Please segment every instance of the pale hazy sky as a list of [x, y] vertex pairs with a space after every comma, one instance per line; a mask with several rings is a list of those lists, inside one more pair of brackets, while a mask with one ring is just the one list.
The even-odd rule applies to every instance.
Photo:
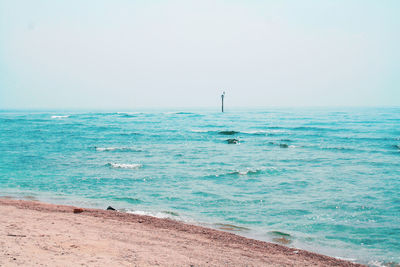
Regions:
[[227, 91], [226, 106], [400, 106], [400, 0], [315, 0], [289, 1], [233, 0], [229, 1], [211, 0], [163, 0], [120, 0], [110, 1], [92, 0], [45, 1], [37, 0], [0, 0], [0, 109], [12, 108], [131, 109], [146, 107], [204, 107], [219, 106], [221, 90]]

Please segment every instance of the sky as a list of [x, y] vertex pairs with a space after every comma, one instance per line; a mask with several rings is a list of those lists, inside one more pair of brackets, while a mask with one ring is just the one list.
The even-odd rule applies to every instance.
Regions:
[[225, 105], [229, 107], [245, 107], [352, 106], [400, 106], [400, 0], [305, 0], [299, 1], [241, 0], [142, 0], [84, 0], [53, 1], [45, 0], [0, 0], [0, 109], [110, 109], [215, 107], [219, 105], [221, 92], [226, 90]]

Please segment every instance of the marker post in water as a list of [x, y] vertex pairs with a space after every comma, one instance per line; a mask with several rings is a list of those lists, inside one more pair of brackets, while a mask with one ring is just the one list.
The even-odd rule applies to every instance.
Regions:
[[224, 112], [224, 102], [225, 90], [221, 96], [222, 103], [221, 110], [222, 108], [222, 112]]

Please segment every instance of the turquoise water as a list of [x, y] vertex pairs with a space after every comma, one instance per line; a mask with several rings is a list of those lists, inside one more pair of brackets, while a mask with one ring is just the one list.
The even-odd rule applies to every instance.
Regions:
[[[178, 219], [217, 228], [228, 228], [242, 235], [268, 241], [283, 237], [293, 246], [374, 265], [400, 261], [400, 108], [306, 109], [291, 109], [238, 110], [221, 113], [211, 110], [197, 110], [181, 112], [153, 110], [130, 112], [48, 112], [0, 111], [0, 195], [34, 198], [52, 202], [104, 208], [109, 205], [125, 211]], [[228, 139], [239, 140], [229, 144]]]

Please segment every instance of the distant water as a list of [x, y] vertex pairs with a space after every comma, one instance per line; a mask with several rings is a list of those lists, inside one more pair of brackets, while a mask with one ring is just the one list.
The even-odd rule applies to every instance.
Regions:
[[400, 108], [354, 108], [350, 109], [291, 109], [237, 110], [224, 113], [208, 110], [198, 110], [190, 112], [174, 112], [152, 111], [101, 113], [0, 111], [0, 195], [31, 198], [53, 202], [103, 208], [109, 205], [125, 211], [178, 219], [235, 232], [242, 235], [268, 241], [283, 242], [289, 245], [373, 265], [400, 263]]

